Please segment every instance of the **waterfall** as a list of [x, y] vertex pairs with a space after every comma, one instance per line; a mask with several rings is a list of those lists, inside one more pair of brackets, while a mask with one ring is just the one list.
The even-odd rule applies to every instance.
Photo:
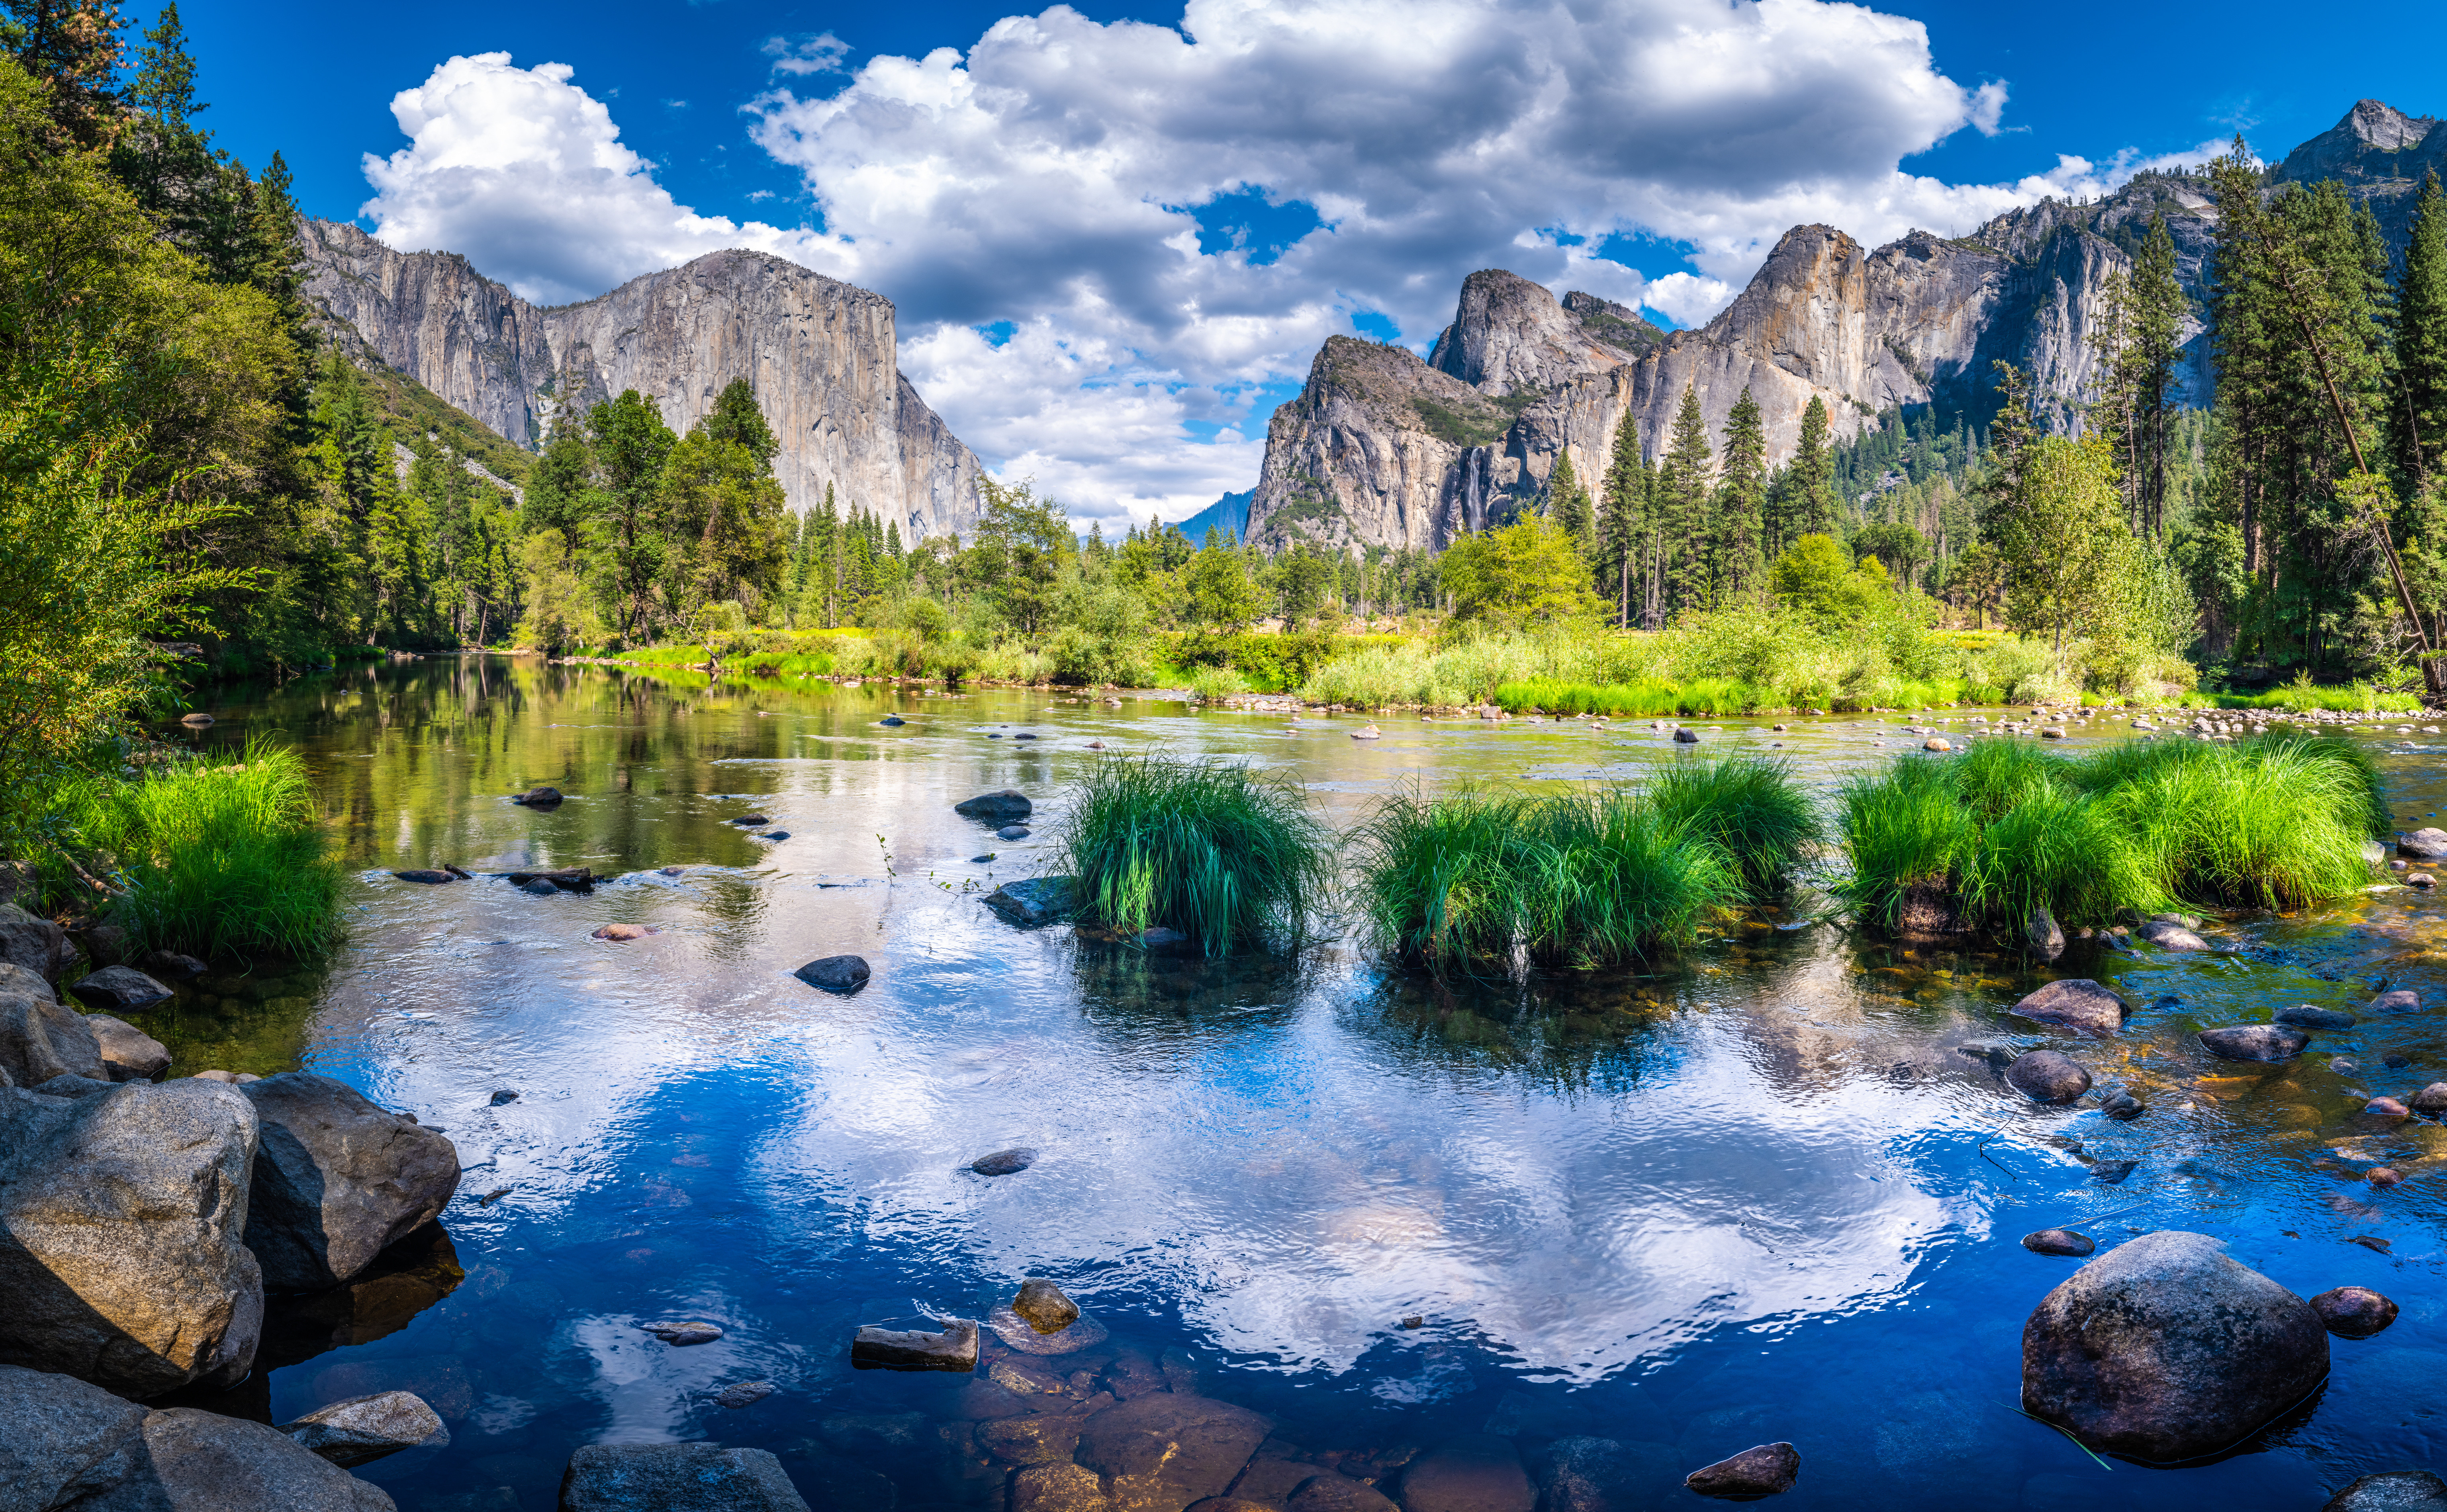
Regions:
[[1483, 530], [1486, 523], [1492, 448], [1484, 444], [1467, 448], [1460, 462], [1464, 525], [1473, 535]]

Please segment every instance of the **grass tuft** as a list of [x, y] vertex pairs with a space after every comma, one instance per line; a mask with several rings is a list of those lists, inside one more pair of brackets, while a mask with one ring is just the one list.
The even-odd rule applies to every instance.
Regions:
[[1823, 826], [1815, 806], [1794, 780], [1789, 762], [1752, 754], [1719, 758], [1689, 757], [1675, 762], [1657, 774], [1648, 790], [1648, 803], [1660, 817], [1716, 843], [1736, 862], [1743, 888], [1755, 897], [1779, 888], [1809, 848], [1823, 838]]
[[1190, 762], [1150, 755], [1104, 758], [1090, 769], [1075, 791], [1061, 838], [1077, 888], [1079, 921], [1132, 935], [1159, 926], [1179, 930], [1206, 956], [1220, 956], [1249, 940], [1299, 937], [1312, 910], [1322, 903], [1331, 879], [1329, 836], [1297, 785], [1240, 765]]

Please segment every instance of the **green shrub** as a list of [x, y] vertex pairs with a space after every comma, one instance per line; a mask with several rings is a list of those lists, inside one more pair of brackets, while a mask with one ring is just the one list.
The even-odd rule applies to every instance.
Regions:
[[1667, 765], [1651, 780], [1646, 802], [1662, 819], [1712, 842], [1732, 858], [1746, 890], [1758, 895], [1782, 885], [1806, 851], [1822, 838], [1823, 828], [1816, 807], [1795, 781], [1788, 762], [1751, 754], [1721, 758], [1687, 757]]
[[1297, 938], [1325, 897], [1331, 877], [1331, 838], [1295, 784], [1240, 765], [1190, 762], [1152, 755], [1105, 758], [1091, 767], [1076, 788], [1060, 837], [1077, 890], [1079, 921], [1132, 935], [1159, 925], [1181, 931], [1209, 958], [1255, 940]]
[[126, 783], [89, 784], [77, 794], [70, 813], [83, 841], [109, 858], [125, 893], [116, 911], [144, 946], [211, 958], [269, 953], [298, 956], [321, 954], [339, 938], [342, 874], [319, 823], [318, 806], [297, 753], [251, 742], [233, 765], [190, 760]]

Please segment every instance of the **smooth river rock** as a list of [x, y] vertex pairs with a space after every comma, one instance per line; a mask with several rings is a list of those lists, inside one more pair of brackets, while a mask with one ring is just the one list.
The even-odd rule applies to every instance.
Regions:
[[1244, 1408], [1203, 1397], [1158, 1392], [1095, 1413], [1086, 1421], [1075, 1456], [1077, 1464], [1099, 1474], [1115, 1512], [1182, 1512], [1192, 1503], [1224, 1494], [1267, 1435], [1270, 1420]]
[[2072, 1030], [2089, 1037], [2107, 1038], [2118, 1034], [2130, 1008], [2118, 994], [2092, 979], [2065, 979], [2048, 983], [2020, 1000], [2009, 1011], [2016, 1015]]
[[2349, 1484], [2325, 1503], [2323, 1512], [2447, 1512], [2447, 1480], [2429, 1470], [2400, 1470], [2365, 1475]]
[[0, 1089], [0, 1297], [7, 1298], [8, 1324], [0, 1330], [0, 1363], [66, 1373], [136, 1397], [159, 1394], [197, 1381], [224, 1386], [244, 1377], [256, 1350], [263, 1316], [261, 1271], [242, 1238], [259, 1127], [254, 1107], [237, 1089], [218, 1083], [187, 1079], [158, 1086], [134, 1082], [73, 1100]]
[[2410, 1013], [2420, 1011], [2419, 994], [2415, 991], [2406, 989], [2397, 989], [2382, 992], [2376, 996], [2368, 1007], [2368, 1011], [2374, 1013]]
[[128, 966], [109, 966], [85, 975], [69, 986], [69, 992], [97, 1011], [139, 1011], [169, 1000], [173, 995], [171, 990], [143, 973]]
[[2070, 1058], [2052, 1050], [2032, 1050], [2017, 1057], [2004, 1070], [2004, 1079], [2014, 1089], [2038, 1102], [2054, 1105], [2068, 1104], [2081, 1097], [2093, 1085], [2090, 1073]]
[[86, 1016], [56, 1001], [49, 985], [27, 968], [0, 962], [0, 1086], [34, 1087], [62, 1074], [108, 1080], [96, 1030]]
[[1529, 1512], [1536, 1497], [1511, 1440], [1480, 1432], [1451, 1437], [1406, 1467], [1401, 1478], [1400, 1500], [1407, 1512]]
[[560, 1489], [559, 1512], [809, 1512], [777, 1458], [768, 1451], [698, 1443], [640, 1445], [589, 1445], [577, 1449], [567, 1465]]
[[1034, 1147], [1013, 1147], [980, 1156], [969, 1163], [968, 1168], [977, 1174], [993, 1177], [1015, 1174], [1030, 1167], [1038, 1156]]
[[1010, 1307], [1038, 1335], [1050, 1335], [1067, 1329], [1080, 1317], [1080, 1309], [1053, 1280], [1033, 1276], [1024, 1280]]
[[104, 1014], [87, 1014], [85, 1021], [95, 1037], [104, 1069], [112, 1082], [156, 1080], [166, 1072], [173, 1059], [170, 1051], [158, 1041], [125, 1021]]
[[2281, 1285], [2229, 1257], [2221, 1242], [2204, 1235], [2167, 1231], [2143, 1236], [2092, 1261], [2048, 1294], [2025, 1323], [2022, 1344], [2023, 1408], [2097, 1448], [2157, 1464], [2188, 1460], [2228, 1448], [2299, 1403], [2324, 1380], [2329, 1369], [2328, 1334], [2312, 1306]]
[[1732, 1499], [1746, 1499], [1788, 1492], [1796, 1482], [1801, 1461], [1797, 1449], [1790, 1443], [1780, 1442], [1753, 1447], [1728, 1459], [1692, 1472], [1684, 1481], [1689, 1489], [1700, 1495]]
[[2421, 860], [2447, 859], [2447, 832], [2436, 827], [2426, 827], [2400, 836], [2397, 848], [2401, 856]]
[[437, 1218], [457, 1191], [461, 1172], [455, 1147], [446, 1136], [381, 1108], [337, 1080], [301, 1071], [261, 1078], [240, 1087], [262, 1123], [245, 1233], [246, 1243], [261, 1258], [265, 1287], [276, 1291], [313, 1291], [342, 1284], [365, 1269], [383, 1249]]
[[438, 1414], [418, 1396], [404, 1390], [391, 1390], [331, 1403], [277, 1429], [310, 1451], [343, 1468], [370, 1463], [408, 1448], [447, 1446], [450, 1438]]
[[1033, 810], [1033, 803], [1023, 794], [1012, 788], [971, 798], [955, 805], [955, 812], [964, 817], [992, 823], [996, 827], [1029, 818]]
[[2140, 938], [2163, 950], [2173, 952], [2190, 952], [2210, 949], [2209, 942], [2183, 924], [2164, 919], [2153, 919], [2142, 924], [2135, 932]]
[[2358, 1022], [2351, 1014], [2337, 1011], [2318, 1008], [2310, 1005], [2300, 1005], [2280, 1010], [2272, 1015], [2272, 1022], [2278, 1025], [2305, 1030], [2343, 1031], [2355, 1028]]
[[1068, 877], [1041, 877], [1005, 883], [983, 898], [984, 903], [1010, 923], [1023, 927], [1036, 927], [1067, 918], [1075, 907], [1075, 880]]
[[870, 978], [870, 966], [862, 956], [845, 954], [813, 960], [800, 968], [792, 974], [808, 985], [839, 995], [853, 994], [864, 987]]
[[564, 795], [559, 790], [548, 785], [539, 785], [512, 797], [513, 803], [539, 808], [549, 808], [558, 806], [564, 799]]
[[2307, 1048], [2308, 1036], [2298, 1030], [2277, 1025], [2249, 1025], [2203, 1030], [2197, 1036], [2203, 1047], [2221, 1059], [2274, 1063], [2291, 1059]]
[[2026, 1235], [2020, 1242], [2025, 1249], [2038, 1254], [2058, 1257], [2082, 1257], [2093, 1255], [2096, 1243], [2086, 1236], [2060, 1228], [2047, 1228]]
[[2381, 1294], [2359, 1286], [2343, 1286], [2309, 1298], [2309, 1305], [2331, 1333], [2343, 1338], [2360, 1339], [2371, 1337], [2390, 1327], [2400, 1314], [2397, 1303]]

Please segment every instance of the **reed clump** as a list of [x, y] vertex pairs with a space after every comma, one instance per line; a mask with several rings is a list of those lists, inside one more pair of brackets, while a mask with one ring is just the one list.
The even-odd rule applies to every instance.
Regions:
[[1082, 923], [1133, 936], [1159, 926], [1180, 931], [1199, 952], [1213, 958], [1249, 942], [1298, 938], [1331, 883], [1331, 837], [1297, 785], [1240, 764], [1188, 761], [1152, 754], [1103, 758], [1080, 781], [1061, 834]]
[[2130, 742], [2081, 757], [2063, 757], [2009, 738], [1982, 740], [1953, 761], [1912, 754], [1845, 786], [1836, 828], [1851, 872], [1838, 889], [1869, 923], [1893, 929], [1916, 889], [1943, 894], [1965, 922], [2001, 930], [2019, 929], [2041, 907], [2064, 924], [2096, 924], [2177, 906], [2293, 908], [2346, 896], [2369, 881], [2363, 843], [2388, 827], [2380, 779], [2368, 753], [2348, 740], [2281, 731], [2229, 745], [2184, 741]]
[[1432, 799], [1412, 790], [1389, 797], [1359, 831], [1358, 900], [1379, 945], [1397, 956], [1439, 969], [1588, 968], [1645, 960], [1688, 940], [1703, 918], [1780, 883], [1819, 834], [1818, 817], [1783, 763], [1754, 758], [1678, 762], [1644, 791], [1606, 787], [1538, 797], [1466, 788]]
[[126, 782], [89, 781], [66, 795], [66, 808], [79, 839], [107, 864], [122, 894], [112, 912], [146, 948], [172, 950], [207, 958], [274, 954], [306, 958], [328, 951], [341, 936], [342, 868], [321, 826], [319, 807], [302, 761], [295, 751], [252, 741], [229, 763], [206, 757], [181, 762]]

